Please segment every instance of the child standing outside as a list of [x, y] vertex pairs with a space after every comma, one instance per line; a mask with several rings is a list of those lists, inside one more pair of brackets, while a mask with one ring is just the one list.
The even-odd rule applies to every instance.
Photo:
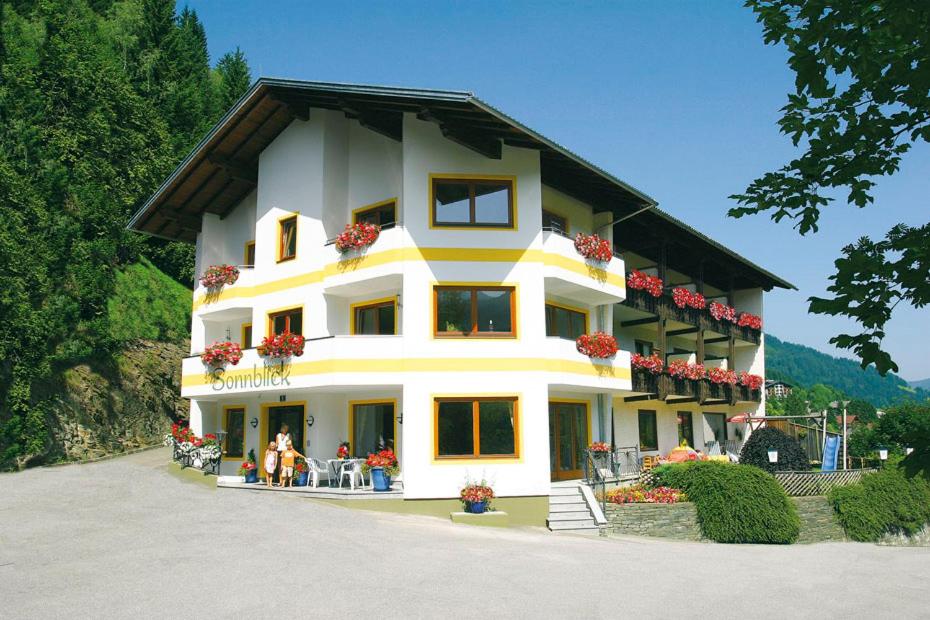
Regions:
[[281, 487], [285, 486], [285, 482], [288, 487], [292, 487], [294, 469], [296, 457], [300, 457], [306, 459], [306, 457], [298, 452], [293, 447], [292, 441], [287, 440], [285, 450], [281, 452]]
[[278, 455], [275, 442], [269, 442], [269, 443], [264, 456], [264, 467], [266, 475], [266, 483], [268, 487], [273, 487], [273, 475], [277, 469]]

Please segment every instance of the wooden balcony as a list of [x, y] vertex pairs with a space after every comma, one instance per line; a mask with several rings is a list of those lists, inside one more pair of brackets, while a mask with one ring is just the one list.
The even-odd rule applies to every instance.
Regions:
[[752, 390], [748, 387], [743, 385], [732, 386], [736, 402], [761, 402], [761, 390]]
[[660, 375], [656, 375], [652, 373], [634, 368], [632, 372], [632, 391], [648, 394], [659, 394], [659, 381]]
[[733, 386], [726, 384], [717, 384], [707, 380], [701, 380], [701, 397], [700, 401], [703, 403], [710, 401], [732, 404], [733, 390]]
[[663, 375], [662, 378], [663, 388], [660, 392], [664, 398], [670, 397], [674, 397], [678, 399], [687, 398], [697, 400], [700, 398], [700, 382], [693, 380]]

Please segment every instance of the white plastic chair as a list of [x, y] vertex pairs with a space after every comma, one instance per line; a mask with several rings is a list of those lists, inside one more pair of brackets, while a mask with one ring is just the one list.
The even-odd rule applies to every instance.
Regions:
[[341, 466], [339, 484], [341, 488], [343, 478], [349, 477], [350, 487], [354, 492], [356, 485], [356, 477], [359, 481], [358, 486], [364, 489], [365, 484], [360, 461], [356, 460], [351, 460], [346, 462]]
[[707, 456], [719, 456], [722, 454], [720, 445], [718, 441], [711, 441], [706, 444], [705, 448]]
[[331, 482], [329, 470], [325, 463], [315, 458], [308, 458], [307, 461], [309, 468], [309, 473], [307, 481], [307, 486], [311, 485], [315, 488], [319, 487], [320, 477], [321, 474], [325, 474], [329, 486], [331, 486]]

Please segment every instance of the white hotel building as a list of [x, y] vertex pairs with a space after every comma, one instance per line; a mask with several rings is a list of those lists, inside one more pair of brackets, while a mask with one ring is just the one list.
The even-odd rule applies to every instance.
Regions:
[[[213, 264], [240, 264], [239, 281], [211, 295], [199, 285], [194, 291], [191, 356], [183, 361], [182, 395], [191, 401], [190, 424], [195, 433], [227, 432], [223, 473], [232, 475], [251, 448], [259, 455], [281, 422], [288, 422], [302, 452], [321, 459], [333, 458], [342, 439], [360, 456], [384, 442], [393, 444], [400, 460], [404, 505], [415, 511], [447, 510], [466, 480], [487, 479], [501, 498], [497, 504], [525, 523], [545, 523], [552, 481], [582, 477], [582, 450], [595, 440], [639, 448], [644, 455], [666, 454], [683, 437], [699, 448], [709, 441], [738, 440], [740, 428], [725, 421], [733, 414], [762, 411], [764, 394], [632, 372], [630, 353], [649, 352], [765, 375], [762, 334], [713, 320], [706, 312], [679, 310], [667, 295], [659, 299], [625, 288], [626, 274], [633, 267], [660, 276], [667, 286], [684, 286], [761, 316], [764, 291], [788, 284], [656, 208], [652, 199], [467, 93], [262, 79], [239, 101], [135, 215], [129, 227], [152, 235], [195, 243], [197, 275]], [[307, 337], [305, 353], [284, 364], [267, 362], [255, 349], [264, 336], [288, 329]], [[376, 242], [364, 250], [341, 255], [330, 241], [350, 222], [373, 221], [384, 227]], [[210, 342], [229, 339], [242, 342], [243, 361], [211, 376], [198, 356]], [[621, 350], [613, 359], [593, 360], [576, 351], [575, 337], [598, 330], [614, 334]], [[607, 263], [591, 263], [578, 254], [571, 238], [580, 231], [612, 240], [616, 255]]]

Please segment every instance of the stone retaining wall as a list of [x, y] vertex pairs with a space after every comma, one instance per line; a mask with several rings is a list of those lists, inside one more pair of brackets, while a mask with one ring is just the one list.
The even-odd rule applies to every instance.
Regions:
[[[608, 521], [607, 530], [611, 534], [658, 537], [685, 540], [702, 540], [696, 509], [692, 502], [684, 502], [675, 504], [608, 504], [606, 516]], [[845, 537], [842, 527], [835, 520], [833, 508], [824, 496], [791, 498], [797, 509], [801, 523], [799, 543], [807, 543], [827, 541], [844, 541]]]

